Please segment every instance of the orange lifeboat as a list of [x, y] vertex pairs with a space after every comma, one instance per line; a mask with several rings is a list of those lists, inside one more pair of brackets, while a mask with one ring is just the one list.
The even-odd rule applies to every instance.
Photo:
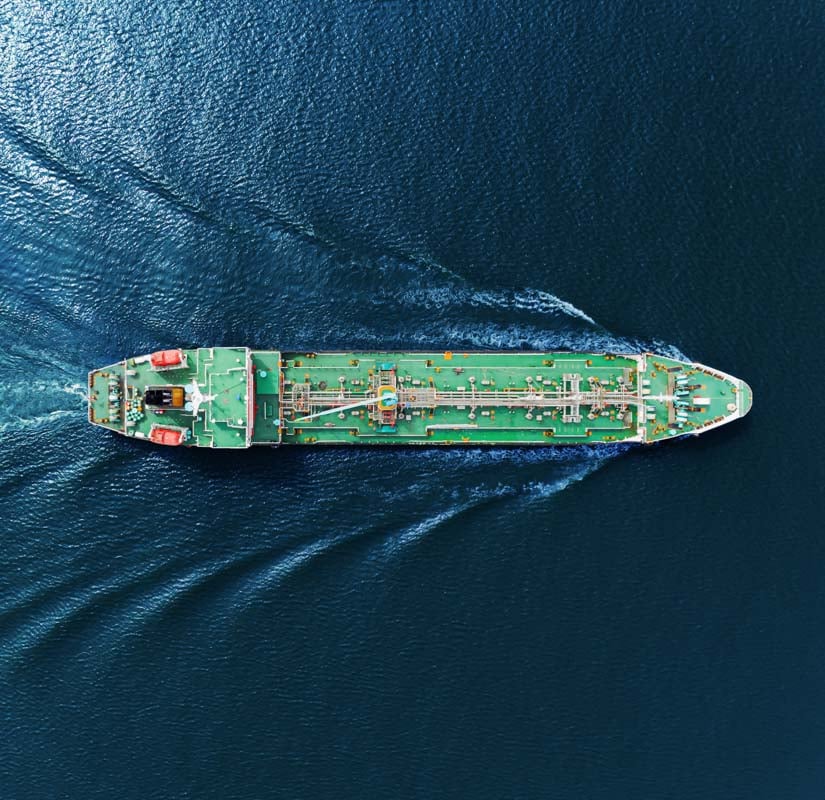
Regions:
[[169, 428], [158, 426], [154, 426], [151, 430], [149, 436], [150, 441], [157, 444], [172, 446], [177, 446], [182, 444], [185, 436], [185, 431], [180, 429]]
[[155, 352], [150, 355], [150, 362], [153, 369], [169, 369], [185, 365], [185, 357], [181, 349], [170, 349]]

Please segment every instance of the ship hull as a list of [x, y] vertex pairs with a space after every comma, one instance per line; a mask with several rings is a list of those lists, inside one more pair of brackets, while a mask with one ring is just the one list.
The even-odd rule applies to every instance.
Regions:
[[166, 444], [234, 449], [260, 445], [387, 445], [500, 446], [593, 445], [626, 442], [646, 443], [700, 433], [744, 416], [751, 408], [751, 390], [744, 381], [702, 365], [648, 353], [498, 352], [302, 352], [220, 347], [169, 351], [128, 359], [89, 373], [89, 421], [126, 436]]

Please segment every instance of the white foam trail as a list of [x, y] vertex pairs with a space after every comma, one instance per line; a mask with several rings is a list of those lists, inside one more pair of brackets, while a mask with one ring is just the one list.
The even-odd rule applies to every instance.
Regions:
[[438, 322], [428, 325], [424, 322], [418, 324], [414, 330], [400, 330], [396, 333], [378, 333], [371, 329], [351, 327], [351, 334], [360, 345], [372, 349], [389, 349], [409, 347], [426, 350], [437, 350], [448, 345], [455, 349], [463, 348], [472, 349], [519, 350], [530, 349], [538, 351], [568, 350], [575, 352], [635, 352], [634, 348], [627, 342], [599, 330], [587, 331], [573, 333], [565, 330], [549, 330], [527, 325], [516, 325], [506, 326], [490, 323], [454, 325]]
[[411, 282], [420, 283], [422, 269], [437, 273], [444, 285], [435, 288], [411, 289], [401, 293], [402, 298], [412, 299], [416, 302], [427, 302], [436, 307], [446, 307], [463, 303], [475, 306], [525, 310], [535, 313], [550, 315], [562, 314], [580, 319], [592, 325], [598, 325], [589, 315], [572, 304], [546, 291], [529, 287], [514, 291], [499, 291], [475, 289], [467, 285], [466, 279], [431, 259], [423, 257], [410, 258], [410, 263], [399, 262], [381, 263], [378, 268], [394, 281], [398, 272], [410, 272]]
[[62, 391], [68, 394], [80, 397], [85, 404], [88, 399], [88, 392], [85, 384], [75, 383], [73, 384], [65, 385], [61, 387]]
[[[0, 396], [10, 407], [0, 409], [0, 434], [54, 423], [58, 419], [77, 416], [83, 409], [88, 397], [85, 385], [78, 383], [63, 383], [59, 381], [34, 381], [0, 387]], [[73, 408], [67, 408], [61, 398], [62, 394], [78, 398]]]
[[38, 416], [25, 418], [21, 417], [17, 417], [12, 420], [6, 422], [0, 423], [0, 434], [13, 430], [21, 430], [26, 428], [39, 426], [54, 422], [56, 419], [68, 416], [76, 416], [77, 412], [63, 409], [59, 409]]
[[398, 546], [402, 546], [421, 539], [434, 530], [455, 517], [477, 505], [477, 501], [463, 503], [455, 507], [438, 513], [434, 516], [420, 521], [410, 526], [393, 538], [392, 542], [388, 542], [389, 549], [394, 549]]
[[551, 482], [530, 482], [525, 485], [523, 490], [527, 496], [534, 496], [538, 498], [549, 498], [561, 492], [571, 485], [581, 481], [601, 467], [606, 461], [608, 456], [600, 460], [585, 464], [580, 470]]
[[[389, 551], [415, 543], [450, 521], [486, 502], [499, 500], [506, 501], [514, 499], [522, 503], [529, 503], [550, 498], [560, 493], [573, 484], [581, 481], [597, 470], [605, 463], [627, 450], [628, 446], [609, 446], [603, 450], [587, 450], [583, 452], [576, 448], [547, 450], [543, 449], [520, 451], [504, 450], [452, 451], [446, 454], [441, 452], [429, 454], [443, 461], [453, 456], [464, 463], [458, 467], [490, 465], [500, 461], [508, 460], [516, 465], [557, 464], [570, 463], [573, 467], [553, 481], [529, 480], [524, 483], [498, 483], [492, 486], [480, 485], [453, 492], [450, 497], [453, 505], [430, 516], [413, 522], [385, 543], [385, 549]], [[427, 488], [422, 482], [408, 487], [411, 492], [418, 494]]]
[[570, 316], [579, 318], [593, 325], [597, 324], [594, 319], [568, 301], [563, 300], [545, 291], [531, 289], [527, 289], [513, 296], [513, 304], [515, 308], [524, 309], [541, 313], [555, 313], [559, 311]]
[[396, 303], [400, 300], [405, 304], [417, 307], [423, 306], [429, 309], [445, 309], [463, 306], [523, 311], [546, 316], [564, 315], [580, 319], [591, 325], [597, 326], [595, 320], [583, 311], [572, 304], [546, 291], [528, 288], [517, 291], [487, 291], [468, 288], [459, 285], [455, 286], [446, 285], [437, 287], [403, 289], [397, 292], [387, 292], [386, 300]]
[[[528, 481], [522, 484], [510, 483], [482, 484], [453, 490], [441, 496], [447, 506], [433, 515], [416, 521], [383, 539], [376, 549], [384, 554], [382, 561], [398, 548], [409, 546], [431, 534], [443, 525], [489, 501], [513, 499], [528, 503], [549, 498], [587, 477], [607, 461], [625, 451], [628, 447], [607, 445], [600, 451], [576, 448], [523, 450], [439, 449], [416, 451], [412, 457], [419, 465], [436, 459], [439, 464], [455, 462], [454, 468], [460, 471], [475, 467], [481, 469], [507, 460], [515, 466], [560, 465], [565, 473], [552, 481]], [[302, 543], [285, 553], [274, 554], [271, 562], [250, 570], [234, 590], [235, 606], [242, 606], [251, 602], [261, 593], [323, 558], [343, 544], [370, 532], [378, 531], [390, 525], [390, 519], [369, 520], [366, 528], [358, 528], [332, 538]], [[375, 487], [375, 494], [397, 505], [404, 505], [398, 495], [417, 496], [426, 491], [434, 497], [442, 486], [434, 488], [427, 469], [416, 470], [411, 461], [410, 467], [415, 477], [400, 490], [398, 486], [382, 491], [381, 487]], [[383, 455], [372, 451], [369, 456], [379, 458]], [[479, 473], [479, 480], [484, 481], [484, 475]], [[435, 498], [434, 506], [440, 502]]]

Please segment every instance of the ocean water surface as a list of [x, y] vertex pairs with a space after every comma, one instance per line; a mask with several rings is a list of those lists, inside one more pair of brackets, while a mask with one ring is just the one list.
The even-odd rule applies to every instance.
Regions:
[[[819, 347], [825, 286], [824, 11], [821, 4], [663, 3], [646, 9], [630, 3], [183, 2], [0, 2], [0, 798], [462, 798], [816, 800], [825, 796], [825, 604]], [[285, 348], [646, 349], [693, 358], [748, 380], [755, 405], [747, 419], [700, 438], [647, 448], [508, 450], [257, 449], [244, 453], [176, 452], [105, 434], [85, 422], [86, 371], [164, 346], [237, 345]]]

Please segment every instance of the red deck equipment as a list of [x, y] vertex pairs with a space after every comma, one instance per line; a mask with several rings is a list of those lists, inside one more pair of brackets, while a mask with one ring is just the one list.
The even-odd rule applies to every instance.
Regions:
[[161, 368], [168, 368], [179, 365], [184, 364], [184, 356], [182, 350], [178, 349], [169, 349], [155, 352], [151, 354], [150, 360], [152, 367], [156, 369]]
[[151, 431], [149, 437], [150, 441], [159, 444], [173, 446], [177, 446], [182, 444], [184, 437], [184, 431], [178, 429], [174, 429], [161, 427], [154, 427]]

